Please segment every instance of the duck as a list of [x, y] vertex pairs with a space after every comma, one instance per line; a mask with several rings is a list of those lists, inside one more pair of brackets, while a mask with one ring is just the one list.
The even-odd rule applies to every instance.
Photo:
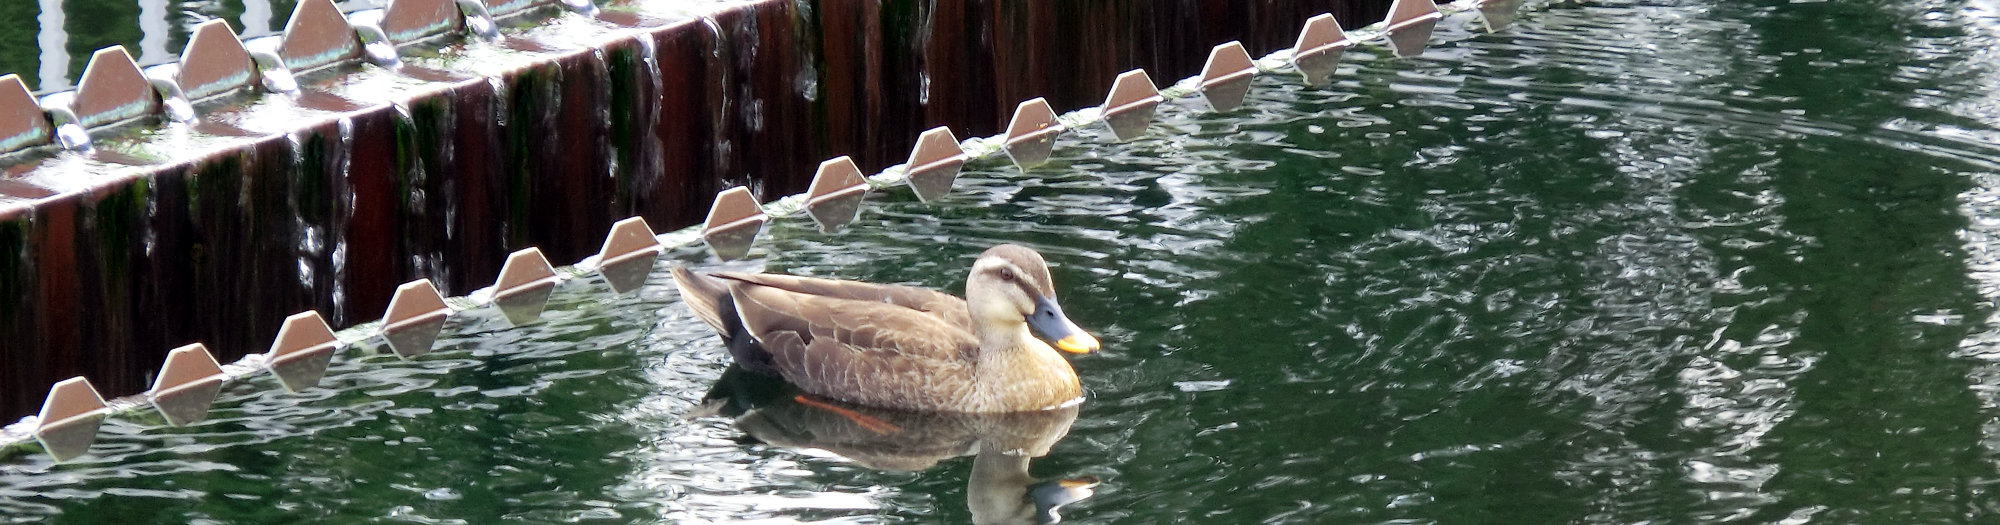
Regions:
[[[969, 271], [964, 299], [929, 288], [763, 273], [726, 272], [700, 273], [678, 266], [672, 272], [684, 304], [720, 335], [735, 363], [746, 371], [784, 379], [809, 394], [858, 405], [908, 411], [990, 413], [1054, 410], [1083, 401], [1079, 378], [1063, 353], [1088, 354], [1101, 348], [1097, 339], [1071, 321], [1061, 310], [1045, 258], [1031, 248], [1005, 243], [981, 252]], [[1054, 345], [1034, 337], [1036, 331]]]

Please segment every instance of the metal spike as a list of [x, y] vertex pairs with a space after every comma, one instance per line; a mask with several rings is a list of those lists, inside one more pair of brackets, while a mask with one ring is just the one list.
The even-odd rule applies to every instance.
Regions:
[[46, 115], [18, 75], [9, 74], [0, 77], [0, 154], [48, 144], [53, 138], [54, 129]]
[[1488, 33], [1501, 31], [1512, 25], [1517, 15], [1517, 10], [1521, 4], [1521, 0], [1482, 0], [1478, 5]]
[[1239, 107], [1250, 86], [1251, 80], [1258, 71], [1247, 52], [1238, 40], [1215, 46], [1203, 69], [1200, 91], [1215, 112], [1227, 112]]
[[1385, 29], [1392, 31], [1425, 20], [1435, 20], [1443, 17], [1433, 0], [1394, 0], [1385, 21], [1389, 24]]
[[146, 116], [159, 112], [160, 104], [151, 84], [135, 62], [122, 46], [113, 46], [94, 53], [78, 85], [74, 99], [68, 107], [76, 116], [78, 125], [88, 129]]
[[451, 311], [444, 301], [442, 296], [428, 279], [419, 279], [399, 287], [384, 316], [382, 332], [393, 352], [405, 359], [416, 357], [430, 351], [438, 334]]
[[254, 63], [240, 39], [225, 21], [218, 19], [203, 23], [194, 29], [180, 59], [176, 79], [184, 94], [190, 101], [198, 101], [253, 85], [258, 81], [258, 74]]
[[906, 166], [906, 183], [924, 203], [937, 200], [949, 192], [966, 159], [965, 153], [948, 127], [941, 126], [926, 131], [919, 137]]
[[380, 25], [390, 42], [400, 45], [428, 37], [452, 32], [463, 26], [463, 16], [455, 0], [390, 0], [384, 9], [385, 13]]
[[1400, 57], [1416, 56], [1422, 53], [1436, 24], [1443, 17], [1433, 0], [1394, 0], [1387, 19], [1388, 25], [1385, 31], [1391, 41], [1395, 54]]
[[1321, 14], [1308, 19], [1294, 48], [1293, 63], [1309, 84], [1317, 85], [1325, 83], [1337, 69], [1338, 64], [1343, 52], [1354, 44], [1341, 29], [1336, 19], [1330, 14]]
[[494, 286], [493, 301], [512, 325], [519, 326], [535, 321], [542, 312], [551, 293], [558, 280], [553, 267], [538, 248], [531, 247], [512, 253], [504, 265]]
[[34, 437], [56, 462], [68, 461], [82, 455], [88, 451], [107, 412], [105, 402], [86, 378], [79, 376], [56, 383], [51, 389], [40, 412]]
[[751, 193], [745, 187], [734, 187], [719, 193], [712, 206], [703, 231], [703, 239], [719, 257], [725, 260], [733, 260], [745, 257], [767, 218]]
[[222, 387], [226, 377], [211, 353], [199, 342], [171, 350], [151, 389], [146, 395], [147, 400], [157, 409], [171, 426], [185, 426], [206, 419], [210, 407]]
[[266, 365], [288, 392], [299, 393], [317, 386], [327, 369], [339, 343], [330, 327], [317, 312], [308, 310], [286, 318], [267, 356]]
[[361, 43], [346, 18], [330, 0], [300, 0], [286, 26], [281, 44], [276, 51], [286, 69], [295, 74], [299, 74], [336, 63], [360, 58], [362, 52]]
[[658, 257], [664, 250], [647, 222], [641, 217], [636, 216], [618, 222], [613, 225], [599, 254], [600, 270], [615, 293], [622, 294], [635, 290], [641, 287]]
[[1024, 171], [1045, 164], [1050, 157], [1056, 137], [1066, 129], [1060, 122], [1046, 100], [1039, 97], [1019, 104], [1008, 129], [1006, 148], [1007, 153], [1017, 166]]
[[1116, 79], [1103, 106], [1103, 117], [1119, 141], [1129, 141], [1143, 136], [1152, 119], [1156, 107], [1164, 101], [1148, 74], [1143, 69], [1136, 69], [1120, 74]]
[[833, 233], [857, 218], [861, 202], [869, 190], [866, 179], [853, 161], [846, 155], [822, 162], [808, 191], [807, 210], [823, 233]]

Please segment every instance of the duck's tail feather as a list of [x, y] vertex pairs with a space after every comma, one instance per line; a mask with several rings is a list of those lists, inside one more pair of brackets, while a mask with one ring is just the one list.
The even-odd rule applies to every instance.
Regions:
[[714, 328], [724, 341], [734, 360], [743, 368], [752, 372], [774, 376], [779, 375], [770, 353], [766, 351], [741, 321], [729, 282], [715, 276], [699, 274], [682, 267], [674, 267], [673, 275], [684, 302], [702, 321]]
[[735, 316], [734, 307], [728, 285], [725, 281], [710, 276], [697, 274], [684, 267], [677, 267], [672, 269], [672, 274], [683, 300], [695, 314], [699, 318], [718, 332], [726, 335], [731, 333], [731, 323], [724, 320]]

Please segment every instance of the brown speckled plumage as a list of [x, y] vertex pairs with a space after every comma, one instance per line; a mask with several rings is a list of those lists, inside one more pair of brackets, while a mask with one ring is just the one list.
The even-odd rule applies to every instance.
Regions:
[[722, 273], [702, 275], [678, 267], [673, 272], [686, 304], [727, 339], [739, 363], [752, 370], [778, 375], [809, 393], [862, 405], [909, 410], [969, 412], [1010, 412], [1048, 409], [1074, 402], [1082, 396], [1078, 379], [1068, 362], [1047, 344], [1030, 336], [1019, 307], [1022, 297], [1055, 299], [1046, 264], [1038, 253], [1020, 246], [1002, 245], [981, 255], [967, 284], [967, 297], [985, 303], [984, 311], [948, 294], [923, 288], [767, 274]]

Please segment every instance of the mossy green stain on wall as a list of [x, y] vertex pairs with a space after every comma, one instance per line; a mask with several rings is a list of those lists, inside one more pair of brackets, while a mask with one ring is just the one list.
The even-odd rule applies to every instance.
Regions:
[[[23, 214], [11, 220], [0, 221], [0, 330], [5, 330], [17, 325], [17, 317], [26, 312], [28, 303], [33, 299], [28, 292], [32, 276], [28, 242], [32, 228], [31, 214]], [[16, 334], [0, 331], [0, 338], [12, 340]]]
[[[190, 172], [188, 176], [181, 178], [185, 185], [188, 218], [200, 230], [212, 231], [232, 226], [216, 222], [227, 222], [228, 217], [211, 217], [203, 212], [224, 213], [232, 207], [229, 203], [236, 202], [244, 177], [243, 159], [236, 155], [227, 155], [218, 157]], [[189, 250], [190, 265], [195, 268], [204, 268], [211, 264], [209, 251], [218, 240], [197, 234]], [[219, 283], [207, 283], [203, 286], [198, 282], [197, 290], [220, 290]]]
[[[144, 217], [153, 178], [141, 178], [133, 183], [108, 192], [93, 205], [88, 224], [93, 227], [78, 230], [78, 244], [92, 243], [96, 245], [102, 261], [105, 283], [126, 283], [131, 278], [133, 251], [143, 249], [140, 240], [143, 226], [140, 220]], [[119, 296], [126, 293], [122, 286], [109, 285], [105, 291], [107, 295]]]
[[552, 63], [522, 71], [511, 85], [506, 110], [508, 115], [507, 126], [507, 203], [504, 239], [509, 248], [530, 245], [528, 222], [533, 216], [530, 211], [534, 186], [536, 159], [545, 154], [553, 156], [554, 152], [535, 151], [535, 147], [544, 143], [542, 135], [551, 131], [543, 128], [549, 124], [547, 115], [559, 101], [561, 67]]
[[[396, 118], [392, 125], [395, 165], [405, 169], [398, 170], [396, 181], [398, 195], [410, 196], [422, 181], [416, 180], [423, 170], [422, 162], [427, 155], [420, 155], [418, 151], [424, 149], [424, 144], [436, 144], [432, 142], [418, 142], [421, 131], [417, 128], [413, 118]], [[417, 212], [421, 209], [411, 199], [405, 198], [399, 203], [405, 213]]]
[[308, 133], [301, 140], [300, 162], [294, 174], [291, 204], [300, 219], [309, 224], [328, 224], [334, 209], [333, 197], [330, 185], [336, 174], [329, 172], [340, 153], [337, 138], [318, 133]]
[[617, 167], [613, 174], [617, 178], [615, 192], [617, 203], [627, 203], [628, 209], [635, 193], [636, 171], [642, 166], [643, 142], [648, 137], [641, 128], [644, 122], [650, 122], [657, 115], [640, 115], [633, 109], [651, 106], [640, 102], [640, 82], [650, 81], [651, 76], [636, 48], [622, 46], [610, 50], [606, 58], [610, 90], [610, 108], [626, 108], [626, 111], [611, 110], [610, 130]]

